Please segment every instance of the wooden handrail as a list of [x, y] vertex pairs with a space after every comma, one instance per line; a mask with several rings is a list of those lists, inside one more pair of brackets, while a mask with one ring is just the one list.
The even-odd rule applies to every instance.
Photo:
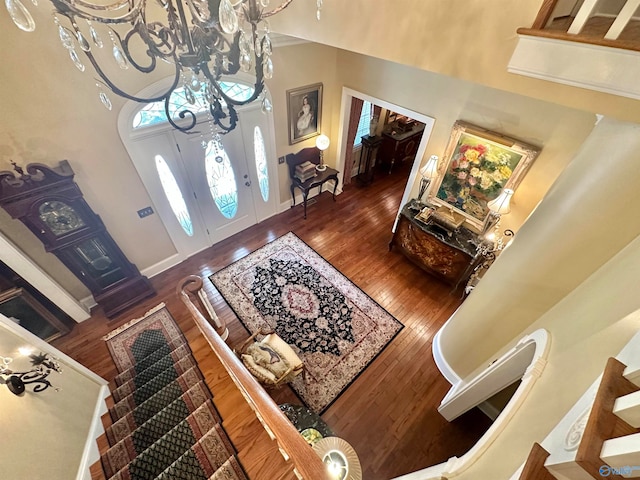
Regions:
[[557, 30], [547, 30], [521, 27], [516, 30], [519, 35], [524, 35], [540, 37], [572, 42], [589, 44], [635, 51], [640, 51], [640, 43], [636, 41], [616, 40], [612, 40], [594, 36], [580, 34], [576, 35]]
[[203, 284], [199, 276], [190, 276], [181, 280], [177, 287], [177, 293], [191, 314], [199, 329], [239, 390], [256, 415], [271, 438], [277, 442], [279, 449], [285, 460], [292, 462], [295, 472], [299, 478], [307, 480], [328, 480], [328, 473], [323, 463], [270, 396], [245, 367], [193, 303], [189, 294], [197, 295]]
[[545, 28], [550, 18], [557, 3], [557, 0], [544, 0], [542, 5], [534, 22], [531, 28], [541, 30]]

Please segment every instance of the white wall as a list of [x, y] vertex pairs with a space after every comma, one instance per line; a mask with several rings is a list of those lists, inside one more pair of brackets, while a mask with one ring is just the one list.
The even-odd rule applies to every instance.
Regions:
[[29, 358], [20, 356], [18, 349], [23, 346], [34, 347], [34, 353], [47, 352], [58, 358], [62, 368], [62, 373], [52, 372], [48, 378], [53, 386], [59, 388], [57, 392], [51, 387], [42, 392], [34, 393], [29, 385], [22, 396], [13, 395], [4, 385], [0, 385], [0, 430], [2, 437], [0, 452], [1, 477], [6, 479], [53, 480], [67, 480], [84, 477], [86, 469], [98, 459], [95, 438], [102, 430], [100, 416], [105, 408], [104, 397], [108, 393], [107, 382], [57, 350], [31, 334], [0, 314], [0, 356], [14, 358], [11, 367], [14, 371], [24, 371], [30, 368]]

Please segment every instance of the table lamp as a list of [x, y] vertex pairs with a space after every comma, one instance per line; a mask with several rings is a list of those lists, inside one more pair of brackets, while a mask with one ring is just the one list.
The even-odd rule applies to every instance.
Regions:
[[328, 148], [330, 144], [330, 140], [328, 136], [322, 134], [316, 138], [316, 146], [319, 150], [320, 156], [320, 163], [316, 166], [316, 170], [321, 171], [327, 170], [323, 160], [324, 151]]
[[418, 201], [421, 202], [422, 198], [426, 191], [432, 179], [436, 177], [438, 172], [437, 170], [438, 164], [438, 156], [432, 154], [427, 162], [419, 171], [421, 177], [418, 197]]
[[483, 236], [485, 234], [493, 227], [497, 230], [501, 216], [510, 212], [510, 200], [515, 190], [505, 188], [495, 199], [488, 202], [487, 205], [489, 213], [485, 221], [482, 232]]

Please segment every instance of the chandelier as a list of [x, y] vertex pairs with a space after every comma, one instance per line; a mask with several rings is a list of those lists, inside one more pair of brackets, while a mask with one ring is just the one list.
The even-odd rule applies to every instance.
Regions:
[[[190, 132], [196, 124], [196, 96], [203, 97], [207, 105], [207, 112], [217, 131], [223, 134], [235, 129], [238, 118], [235, 107], [249, 103], [261, 98], [263, 112], [271, 111], [271, 101], [263, 94], [264, 80], [273, 76], [272, 45], [267, 19], [285, 9], [294, 0], [284, 0], [280, 5], [269, 10], [269, 0], [156, 0], [149, 3], [145, 0], [117, 0], [113, 3], [102, 2], [94, 4], [84, 0], [49, 0], [53, 8], [52, 15], [62, 44], [74, 65], [81, 71], [85, 70], [85, 57], [97, 74], [95, 81], [102, 104], [111, 111], [112, 105], [107, 90], [128, 100], [144, 103], [164, 102], [164, 109], [168, 121], [177, 131]], [[107, 72], [132, 69], [145, 74], [153, 73], [161, 63], [168, 63], [172, 72], [171, 85], [159, 94], [143, 97], [128, 92]], [[255, 76], [254, 90], [249, 98], [236, 99], [227, 94], [221, 86], [221, 77], [236, 75], [239, 71], [252, 72]], [[29, 32], [35, 30], [35, 21], [21, 0], [5, 0], [5, 5], [14, 23], [22, 30]], [[171, 97], [179, 89], [186, 101], [179, 111], [170, 113]], [[318, 20], [323, 0], [316, 0]], [[95, 26], [93, 22], [105, 25], [104, 32]], [[98, 54], [102, 50], [111, 49], [110, 54]], [[36, 7], [39, 0], [30, 0]]]

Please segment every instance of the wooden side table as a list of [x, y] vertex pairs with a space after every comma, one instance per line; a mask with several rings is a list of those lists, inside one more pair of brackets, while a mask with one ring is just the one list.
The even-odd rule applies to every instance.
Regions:
[[382, 141], [382, 136], [377, 136], [366, 135], [361, 137], [361, 152], [358, 167], [358, 172], [356, 179], [361, 185], [367, 185], [373, 182], [374, 176], [374, 167], [377, 151]]
[[304, 219], [307, 219], [307, 203], [309, 191], [315, 187], [319, 187], [318, 195], [322, 192], [322, 187], [324, 183], [331, 180], [334, 181], [333, 195], [333, 199], [335, 202], [335, 195], [338, 183], [338, 171], [334, 169], [327, 167], [326, 170], [317, 172], [317, 175], [312, 178], [302, 182], [296, 177], [294, 176], [290, 187], [293, 203], [291, 207], [292, 208], [296, 205], [295, 194], [295, 188], [299, 188], [301, 191], [303, 196], [304, 212]]
[[393, 168], [396, 163], [400, 163], [409, 158], [414, 159], [424, 131], [424, 124], [417, 124], [410, 130], [402, 132], [393, 130], [393, 123], [386, 127], [382, 134], [382, 142], [378, 155], [381, 163], [389, 166], [388, 173], [391, 173]]

